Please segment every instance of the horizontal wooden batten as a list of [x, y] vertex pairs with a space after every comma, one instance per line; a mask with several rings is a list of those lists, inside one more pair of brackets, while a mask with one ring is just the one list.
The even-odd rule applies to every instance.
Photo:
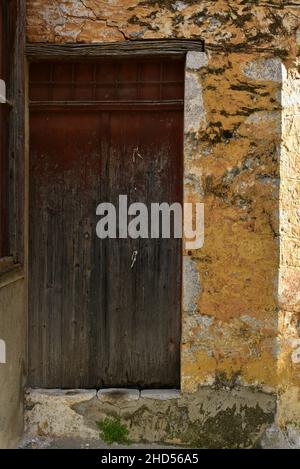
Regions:
[[46, 110], [50, 111], [73, 110], [100, 110], [108, 111], [112, 110], [130, 110], [134, 111], [139, 110], [183, 110], [184, 103], [183, 100], [175, 100], [173, 101], [138, 101], [134, 102], [98, 101], [84, 101], [86, 102], [79, 101], [55, 102], [57, 101], [32, 102], [28, 103], [32, 111]]
[[153, 55], [158, 56], [183, 55], [190, 51], [196, 51], [200, 52], [204, 50], [204, 42], [200, 40], [188, 40], [184, 39], [180, 40], [170, 39], [172, 40], [159, 40], [123, 41], [106, 43], [90, 44], [78, 44], [70, 43], [66, 44], [32, 43], [27, 44], [26, 49], [27, 57], [32, 60], [49, 59], [61, 59], [65, 60], [83, 57], [95, 58], [108, 57], [137, 56], [146, 56]]

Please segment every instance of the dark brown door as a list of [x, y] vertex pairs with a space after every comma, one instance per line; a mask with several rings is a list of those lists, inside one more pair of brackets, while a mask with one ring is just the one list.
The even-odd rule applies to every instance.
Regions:
[[92, 63], [47, 63], [31, 64], [30, 78], [30, 216], [29, 338], [30, 385], [44, 387], [85, 388], [106, 386], [178, 387], [180, 371], [181, 275], [181, 239], [99, 239], [96, 234], [96, 208], [100, 202], [110, 202], [118, 206], [118, 195], [128, 195], [128, 203], [143, 202], [149, 207], [152, 202], [182, 202], [183, 130], [183, 61], [178, 59], [129, 59]]

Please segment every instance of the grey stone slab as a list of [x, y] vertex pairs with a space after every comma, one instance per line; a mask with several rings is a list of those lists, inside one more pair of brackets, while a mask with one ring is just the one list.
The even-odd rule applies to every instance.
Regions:
[[97, 395], [98, 399], [104, 402], [129, 401], [138, 400], [140, 396], [140, 391], [136, 389], [130, 389], [114, 388], [110, 388], [108, 389], [102, 389], [98, 391]]
[[32, 398], [40, 396], [57, 397], [62, 398], [75, 397], [82, 398], [91, 399], [96, 396], [97, 392], [96, 389], [70, 389], [66, 390], [58, 389], [49, 389], [35, 388], [33, 389], [28, 389], [27, 394]]
[[141, 398], [144, 398], [158, 400], [166, 400], [179, 399], [180, 397], [180, 391], [175, 389], [171, 389], [163, 390], [155, 389], [153, 390], [147, 390], [141, 391]]

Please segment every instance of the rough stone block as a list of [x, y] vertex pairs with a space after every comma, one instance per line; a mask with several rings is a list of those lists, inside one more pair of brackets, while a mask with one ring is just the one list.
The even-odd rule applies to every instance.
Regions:
[[185, 121], [184, 125], [185, 133], [195, 132], [199, 131], [201, 126], [206, 120], [206, 113], [203, 100], [202, 87], [200, 82], [197, 77], [197, 73], [187, 71], [185, 77]]
[[184, 311], [190, 314], [194, 312], [197, 307], [198, 298], [201, 292], [200, 279], [200, 275], [197, 266], [196, 262], [188, 256], [184, 256], [183, 261], [183, 307]]
[[199, 70], [202, 68], [207, 67], [208, 63], [208, 58], [206, 54], [207, 53], [193, 51], [189, 51], [187, 54], [186, 61], [186, 66], [188, 69], [195, 70]]
[[299, 239], [288, 237], [282, 235], [280, 245], [280, 259], [281, 265], [284, 269], [286, 266], [295, 267], [300, 270], [300, 243]]
[[74, 406], [91, 401], [96, 400], [96, 390], [67, 390], [67, 391], [56, 389], [52, 390], [44, 389], [29, 389], [26, 394], [25, 401], [25, 429], [28, 434], [32, 435], [45, 436], [54, 435], [60, 437], [65, 437], [70, 435], [75, 438], [98, 438], [99, 434], [96, 425], [88, 426], [85, 423], [84, 417], [74, 410]]
[[286, 311], [291, 311], [300, 312], [300, 269], [295, 267], [287, 266], [282, 266], [280, 270], [279, 279], [279, 304], [282, 309]]
[[279, 58], [267, 58], [248, 62], [244, 69], [244, 73], [246, 77], [259, 81], [272, 81], [282, 83], [286, 76], [286, 70], [283, 64]]

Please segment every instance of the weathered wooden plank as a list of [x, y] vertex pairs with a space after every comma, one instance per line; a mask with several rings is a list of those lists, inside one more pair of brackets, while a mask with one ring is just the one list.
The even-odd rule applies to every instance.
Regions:
[[28, 43], [26, 47], [26, 53], [28, 58], [33, 60], [40, 59], [60, 59], [67, 60], [76, 58], [91, 57], [101, 58], [127, 56], [148, 56], [179, 55], [183, 55], [189, 51], [204, 51], [204, 42], [201, 40], [171, 39], [169, 40], [153, 40], [131, 41], [124, 41], [94, 44], [76, 44], [72, 43], [66, 44]]

